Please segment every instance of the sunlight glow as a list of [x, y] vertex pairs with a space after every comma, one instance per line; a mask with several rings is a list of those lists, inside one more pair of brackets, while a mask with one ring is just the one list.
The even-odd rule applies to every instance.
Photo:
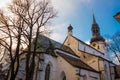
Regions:
[[4, 8], [7, 7], [7, 6], [10, 2], [12, 0], [0, 0], [0, 8]]

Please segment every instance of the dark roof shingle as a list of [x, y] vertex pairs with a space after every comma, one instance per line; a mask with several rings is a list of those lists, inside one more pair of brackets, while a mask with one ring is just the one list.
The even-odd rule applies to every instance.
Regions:
[[[99, 72], [97, 71], [88, 65], [84, 63], [84, 62], [79, 59], [72, 57], [63, 53], [57, 52], [58, 54], [59, 55], [63, 58], [69, 63], [74, 66], [78, 68], [86, 69], [87, 70], [95, 72]], [[74, 56], [73, 54], [72, 56]], [[78, 56], [78, 58], [79, 58], [79, 57]]]

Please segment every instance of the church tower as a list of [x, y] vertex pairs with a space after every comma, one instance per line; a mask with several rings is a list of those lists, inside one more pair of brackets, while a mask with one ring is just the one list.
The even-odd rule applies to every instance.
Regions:
[[91, 26], [92, 37], [90, 41], [90, 45], [94, 48], [98, 50], [104, 54], [106, 58], [110, 59], [109, 58], [109, 57], [106, 43], [104, 38], [101, 36], [100, 31], [99, 25], [97, 23], [95, 19], [94, 12], [92, 16], [93, 16], [92, 28]]

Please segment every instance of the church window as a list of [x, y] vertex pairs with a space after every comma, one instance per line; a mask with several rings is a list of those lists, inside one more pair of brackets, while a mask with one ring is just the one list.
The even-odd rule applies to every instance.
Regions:
[[45, 80], [49, 80], [50, 76], [50, 64], [48, 64], [45, 71]]
[[87, 56], [83, 55], [84, 58], [87, 58], [85, 57]]
[[99, 49], [100, 49], [99, 45], [98, 48]]
[[70, 45], [70, 43], [66, 44], [69, 45]]
[[62, 80], [66, 80], [66, 76], [64, 76]]
[[94, 47], [97, 45], [94, 43], [93, 46]]
[[62, 78], [59, 80], [66, 80], [66, 76], [64, 71], [62, 71], [61, 74], [60, 78]]

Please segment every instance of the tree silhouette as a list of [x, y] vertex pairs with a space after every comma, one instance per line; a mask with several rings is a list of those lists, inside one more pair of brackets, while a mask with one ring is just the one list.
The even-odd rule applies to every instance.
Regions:
[[[7, 79], [10, 80], [15, 80], [17, 74], [19, 69], [20, 61], [20, 55], [22, 51], [23, 51], [25, 47], [28, 53], [26, 55], [26, 65], [25, 63], [26, 69], [25, 67], [26, 75], [26, 80], [33, 80], [34, 73], [35, 69], [35, 59], [37, 46], [37, 42], [39, 34], [42, 34], [43, 31], [40, 30], [41, 27], [46, 26], [50, 23], [53, 18], [56, 17], [56, 12], [50, 3], [50, 1], [48, 0], [12, 0], [12, 3], [9, 5], [7, 10], [0, 9], [0, 33], [1, 31], [0, 38], [0, 44], [6, 52], [4, 53], [10, 58], [8, 59], [10, 64], [9, 65], [7, 76]], [[34, 47], [32, 47], [31, 48], [33, 39], [34, 39]], [[10, 14], [5, 14], [8, 13]], [[4, 57], [6, 57], [5, 55]]]

